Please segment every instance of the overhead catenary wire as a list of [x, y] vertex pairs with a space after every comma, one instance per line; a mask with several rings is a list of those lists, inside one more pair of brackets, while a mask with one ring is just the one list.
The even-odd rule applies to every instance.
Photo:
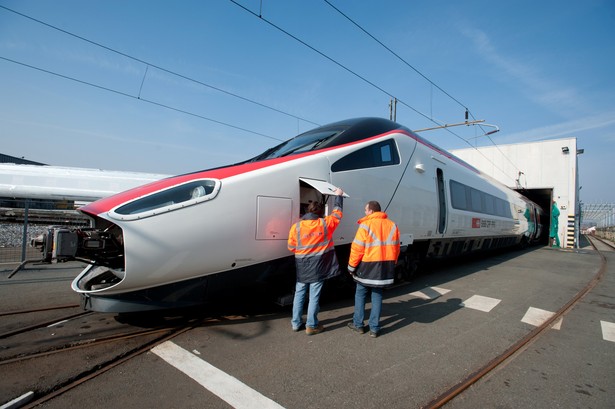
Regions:
[[[351, 74], [392, 98], [396, 98], [391, 92], [387, 91], [373, 82], [364, 77], [359, 74], [328, 55], [312, 46], [264, 17], [256, 13], [234, 0], [229, 0], [231, 2], [252, 15], [258, 18], [269, 25], [300, 43]], [[397, 98], [398, 101], [416, 113], [433, 122], [438, 123], [434, 119], [408, 104]], [[459, 138], [463, 140], [460, 136]]]
[[414, 71], [424, 79], [462, 107], [469, 112], [467, 106], [451, 95], [439, 86], [429, 78], [412, 65], [390, 48], [382, 42], [343, 12], [332, 4], [327, 0], [322, 0], [326, 3], [367, 35], [383, 47], [403, 63]]
[[35, 66], [0, 56], [0, 59], [19, 65], [42, 72], [85, 85], [126, 97], [149, 103], [153, 105], [209, 121], [232, 128], [278, 141], [283, 141], [283, 140], [264, 134], [244, 128], [187, 111], [169, 106], [156, 101], [150, 100], [121, 91], [68, 76]]
[[[269, 25], [315, 52], [336, 65], [363, 81], [392, 98], [394, 98], [400, 103], [426, 119], [438, 125], [445, 125], [432, 117], [422, 112], [395, 96], [390, 92], [384, 89], [341, 63], [323, 52], [317, 49], [281, 27], [262, 16], [262, 4], [258, 14], [234, 0], [228, 0], [250, 14], [258, 18]], [[507, 176], [506, 172], [501, 169], [497, 164], [492, 161], [483, 153], [475, 147], [466, 139], [447, 128], [443, 129], [459, 139], [475, 150], [488, 161], [492, 163], [494, 167]], [[470, 111], [466, 107], [466, 112]], [[510, 179], [514, 181], [514, 176]], [[464, 108], [466, 106], [460, 103]]]
[[[465, 109], [466, 121], [467, 123], [468, 115], [470, 115], [472, 119], [476, 120], [476, 118], [466, 105], [450, 94], [411, 64], [403, 58], [397, 53], [369, 32], [328, 0], [322, 0], [360, 30], [375, 41], [404, 64], [418, 74], [432, 86], [436, 88], [452, 100]], [[520, 170], [499, 148], [493, 139], [486, 133], [486, 135], [491, 142], [498, 150], [503, 157], [520, 173]], [[479, 128], [485, 132], [480, 123], [478, 123]]]
[[[137, 99], [160, 107], [189, 115], [243, 131], [280, 141], [280, 139], [217, 120], [141, 97], [141, 93], [149, 67], [153, 68], [226, 94], [245, 101], [303, 121], [316, 125], [320, 124], [266, 105], [242, 96], [222, 89], [133, 56], [104, 45], [14, 10], [0, 4], [0, 8], [73, 37], [145, 65], [146, 69], [139, 90], [139, 95], [137, 96], [82, 80], [9, 59], [3, 58], [5, 60], [60, 77], [128, 97]], [[394, 98], [400, 103], [426, 119], [438, 125], [443, 124], [431, 116], [425, 114], [376, 84], [347, 67], [268, 20], [262, 16], [262, 1], [258, 15], [234, 0], [230, 0], [231, 2], [302, 44], [388, 96]], [[453, 97], [382, 43], [343, 13], [326, 1], [330, 5], [363, 31], [420, 75], [426, 80], [456, 102], [465, 108], [465, 105]], [[468, 141], [450, 130], [445, 130], [475, 149]]]
[[[146, 74], [149, 67], [155, 68], [161, 71], [214, 90], [225, 94], [262, 107], [302, 121], [315, 125], [320, 126], [321, 124], [312, 121], [267, 105], [263, 103], [253, 100], [231, 92], [185, 75], [133, 56], [105, 45], [76, 34], [40, 20], [4, 6], [0, 4], [0, 8], [60, 32], [119, 55], [137, 62], [144, 64], [146, 67]], [[140, 87], [143, 88], [143, 81]], [[143, 80], [145, 80], [145, 74]]]

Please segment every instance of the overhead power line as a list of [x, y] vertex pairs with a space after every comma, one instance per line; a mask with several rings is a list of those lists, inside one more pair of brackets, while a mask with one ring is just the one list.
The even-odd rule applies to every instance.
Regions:
[[349, 21], [358, 28], [375, 41], [396, 57], [402, 62], [435, 87], [466, 110], [470, 111], [469, 110], [466, 105], [461, 102], [455, 98], [435, 83], [425, 75], [412, 65], [404, 59], [369, 32], [343, 12], [332, 4], [327, 0], [324, 0], [325, 4], [326, 3]]
[[[400, 103], [433, 123], [437, 125], [445, 125], [432, 117], [427, 115], [395, 96], [390, 92], [386, 90], [364, 77], [344, 65], [333, 58], [329, 56], [269, 20], [262, 16], [262, 12], [256, 13], [234, 0], [229, 0], [234, 4], [250, 14], [258, 18], [269, 25], [320, 55], [346, 71], [380, 91], [392, 98], [394, 98]], [[467, 140], [458, 135], [447, 127], [443, 129], [456, 137], [478, 152], [482, 156], [505, 175], [507, 174], [495, 163], [488, 158]], [[465, 108], [465, 105], [453, 98], [458, 103]], [[372, 35], [361, 29], [366, 33], [375, 39]], [[421, 74], [422, 76], [433, 84], [430, 80]], [[376, 40], [382, 45], [384, 46], [380, 41]], [[514, 181], [514, 176], [510, 179]], [[387, 50], [391, 51], [386, 45]], [[444, 93], [450, 97], [446, 92]]]
[[[249, 13], [263, 21], [279, 31], [290, 37], [323, 57], [366, 83], [382, 92], [390, 97], [396, 98], [391, 92], [387, 91], [371, 81], [357, 73], [328, 55], [312, 46], [264, 17], [260, 14], [256, 13], [234, 0], [229, 0], [234, 4]], [[408, 104], [397, 98], [397, 101], [401, 103], [408, 108], [432, 122], [437, 123], [434, 119]], [[462, 140], [464, 139], [458, 136]]]
[[45, 69], [21, 62], [0, 56], [0, 59], [19, 65], [52, 75], [82, 84], [130, 98], [149, 103], [160, 107], [178, 112], [209, 121], [232, 128], [264, 137], [278, 141], [283, 141], [283, 140], [251, 130], [220, 121], [191, 112], [173, 107], [165, 104], [133, 95], [117, 90], [61, 74]]
[[0, 4], [1, 8], [25, 18], [80, 40], [104, 49], [132, 60], [146, 65], [146, 69], [152, 67], [164, 72], [228, 95], [259, 106], [314, 125], [320, 126], [321, 124], [312, 121], [292, 114], [267, 105], [220, 88], [196, 79], [187, 76], [155, 64], [130, 55], [105, 45], [76, 34], [40, 20], [14, 10]]
[[[11, 9], [0, 4], [0, 8], [83, 41], [143, 64], [146, 66], [146, 72], [151, 67], [186, 80], [245, 101], [317, 126], [320, 124], [225, 90], [138, 58], [86, 38]], [[92, 83], [6, 58], [0, 56], [0, 59], [86, 85], [127, 97], [140, 100], [160, 107], [189, 115], [236, 129], [279, 141], [282, 140], [277, 138], [220, 121], [141, 97], [141, 91], [145, 80], [144, 76], [137, 96]], [[392, 98], [396, 98], [398, 102], [435, 124], [442, 125], [439, 121], [429, 116], [396, 97], [391, 93], [315, 48], [263, 17], [262, 13], [256, 14], [234, 0], [230, 0], [231, 2], [317, 53], [368, 84]], [[330, 6], [399, 59], [423, 78], [469, 112], [465, 105], [452, 96], [372, 35], [329, 2], [325, 0]], [[445, 130], [475, 149], [467, 140], [446, 128]]]
[[[411, 64], [373, 35], [342, 11], [331, 3], [329, 0], [322, 0], [337, 12], [349, 21], [360, 30], [379, 44], [404, 64], [410, 68], [433, 86], [435, 87], [452, 100], [465, 109], [466, 115], [466, 123], [467, 121], [468, 114], [475, 120], [477, 120], [467, 106], [442, 88]], [[505, 159], [519, 172], [521, 171], [518, 168], [500, 149], [486, 131], [486, 135], [491, 142], [498, 150]], [[477, 123], [478, 127], [485, 132], [481, 124]]]

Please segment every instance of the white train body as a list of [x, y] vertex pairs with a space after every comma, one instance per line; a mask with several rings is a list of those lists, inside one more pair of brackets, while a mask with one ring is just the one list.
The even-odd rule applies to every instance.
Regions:
[[303, 208], [312, 200], [326, 201], [334, 185], [340, 187], [350, 196], [344, 200], [342, 221], [334, 238], [342, 266], [367, 201], [377, 200], [400, 229], [404, 251], [400, 261], [401, 271], [412, 272], [414, 262], [426, 257], [442, 257], [534, 240], [541, 234], [541, 209], [517, 193], [483, 176], [480, 172], [396, 123], [382, 119], [364, 118], [339, 122], [307, 132], [247, 162], [165, 179], [100, 200], [80, 209], [95, 220], [95, 229], [79, 232], [77, 257], [92, 262], [72, 283], [72, 288], [83, 295], [86, 308], [102, 311], [129, 311], [190, 305], [219, 289], [222, 281], [228, 286], [239, 285], [240, 281], [255, 281], [281, 274], [292, 276], [292, 257], [287, 248], [288, 230], [301, 217]]

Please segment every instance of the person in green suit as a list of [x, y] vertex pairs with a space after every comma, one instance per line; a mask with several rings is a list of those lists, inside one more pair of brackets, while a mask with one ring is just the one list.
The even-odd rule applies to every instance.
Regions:
[[551, 216], [550, 231], [549, 235], [550, 241], [550, 245], [553, 247], [560, 247], [560, 243], [558, 233], [558, 224], [560, 212], [555, 201], [553, 201]]

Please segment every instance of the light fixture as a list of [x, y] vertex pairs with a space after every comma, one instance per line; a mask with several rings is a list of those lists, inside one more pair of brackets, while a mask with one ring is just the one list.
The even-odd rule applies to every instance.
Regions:
[[584, 153], [584, 149], [577, 149], [577, 155], [583, 154]]
[[566, 146], [565, 146], [560, 149], [562, 149], [562, 153], [565, 154], [569, 154], [569, 148]]

